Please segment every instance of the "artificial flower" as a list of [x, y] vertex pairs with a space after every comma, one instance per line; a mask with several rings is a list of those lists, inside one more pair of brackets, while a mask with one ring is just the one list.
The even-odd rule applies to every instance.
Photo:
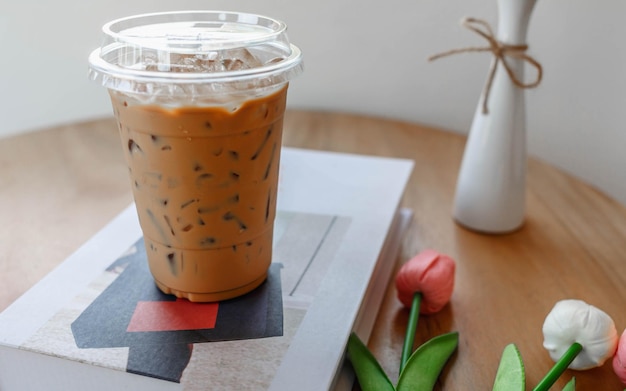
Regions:
[[414, 294], [418, 292], [422, 294], [422, 300], [420, 306], [420, 313], [425, 314], [432, 314], [440, 311], [449, 301], [452, 295], [454, 285], [455, 263], [451, 258], [429, 249], [421, 252], [404, 264], [399, 271], [395, 281], [397, 290], [398, 298], [406, 307], [411, 308], [413, 302]]
[[614, 322], [605, 312], [580, 300], [563, 300], [557, 302], [546, 318], [543, 327], [544, 341], [543, 345], [548, 351], [552, 359], [556, 362], [576, 343], [582, 345], [582, 350], [569, 365], [570, 369], [582, 370], [600, 366], [613, 355], [617, 347], [618, 337]]
[[425, 342], [413, 353], [413, 345], [415, 332], [420, 312], [427, 314], [438, 312], [450, 300], [454, 284], [455, 263], [451, 258], [441, 255], [433, 250], [425, 250], [404, 264], [396, 276], [396, 286], [398, 290], [398, 297], [403, 304], [410, 309], [405, 339], [403, 346], [397, 386], [393, 385], [378, 362], [356, 334], [351, 335], [348, 342], [348, 356], [355, 370], [359, 383], [364, 391], [429, 391], [433, 389], [444, 366], [458, 346], [459, 336], [457, 331], [437, 336]]
[[626, 329], [624, 331], [619, 339], [617, 349], [612, 362], [613, 368], [615, 373], [622, 382], [626, 385]]

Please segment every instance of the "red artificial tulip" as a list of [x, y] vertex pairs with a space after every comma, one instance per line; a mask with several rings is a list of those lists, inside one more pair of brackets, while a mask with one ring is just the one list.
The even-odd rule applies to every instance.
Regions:
[[626, 385], [626, 329], [624, 331], [619, 339], [617, 350], [613, 358], [613, 368], [615, 373], [622, 382]]
[[440, 254], [433, 250], [428, 249], [418, 254], [403, 265], [397, 274], [395, 283], [398, 293], [398, 299], [409, 309], [412, 305], [413, 297], [416, 292], [422, 293], [422, 301], [420, 307], [420, 313], [425, 314], [432, 314], [440, 311], [450, 300], [453, 292], [455, 271], [455, 263], [453, 259], [445, 255]]

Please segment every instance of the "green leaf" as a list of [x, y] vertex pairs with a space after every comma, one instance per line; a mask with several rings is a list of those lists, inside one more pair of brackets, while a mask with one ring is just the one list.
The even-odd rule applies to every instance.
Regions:
[[351, 333], [348, 342], [348, 355], [356, 374], [359, 383], [361, 387], [362, 391], [395, 391], [395, 388], [376, 359], [369, 350], [362, 342], [355, 333]]
[[505, 348], [503, 352], [494, 383], [493, 391], [525, 391], [525, 374], [523, 362], [521, 355], [517, 347], [513, 344], [509, 344]]
[[397, 391], [428, 391], [432, 390], [443, 368], [448, 360], [456, 349], [458, 345], [459, 336], [457, 332], [453, 332], [435, 337], [420, 346], [411, 356], [407, 362], [405, 367], [400, 374], [397, 386]]
[[563, 390], [564, 391], [575, 391], [575, 386], [576, 382], [574, 376], [566, 385]]

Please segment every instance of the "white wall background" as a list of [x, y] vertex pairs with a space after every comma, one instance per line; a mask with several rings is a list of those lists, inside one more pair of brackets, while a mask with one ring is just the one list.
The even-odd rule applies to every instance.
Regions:
[[[377, 0], [325, 0], [307, 1], [281, 0], [107, 0], [25, 0], [15, 1], [3, 0], [0, 5], [0, 136], [35, 130], [52, 125], [110, 115], [108, 96], [102, 88], [86, 79], [87, 54], [100, 43], [100, 25], [112, 19], [138, 13], [182, 9], [215, 9], [257, 12], [281, 19], [288, 23], [290, 37], [305, 53], [306, 72], [291, 84], [289, 102], [292, 107], [343, 110], [394, 118], [446, 128], [461, 133], [467, 132], [487, 74], [490, 58], [488, 54], [464, 54], [430, 63], [426, 60], [429, 55], [452, 48], [485, 44], [478, 36], [460, 27], [458, 22], [464, 15], [484, 18], [496, 26], [496, 0]], [[622, 0], [538, 0], [531, 21], [528, 39], [531, 54], [544, 65], [544, 79], [540, 87], [527, 93], [528, 138], [530, 154], [552, 163], [591, 183], [626, 204], [626, 22], [626, 2]]]

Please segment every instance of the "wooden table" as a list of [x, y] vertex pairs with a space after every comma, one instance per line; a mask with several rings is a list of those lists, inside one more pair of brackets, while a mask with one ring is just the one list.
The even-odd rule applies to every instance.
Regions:
[[[523, 228], [512, 234], [495, 236], [474, 233], [455, 224], [450, 216], [456, 178], [465, 142], [463, 136], [414, 124], [338, 113], [290, 111], [286, 115], [284, 144], [288, 146], [414, 159], [416, 163], [403, 204], [415, 211], [414, 222], [404, 244], [400, 263], [427, 247], [452, 256], [457, 262], [456, 286], [451, 303], [440, 313], [419, 318], [416, 344], [449, 330], [461, 333], [458, 351], [447, 365], [437, 388], [443, 390], [491, 390], [502, 351], [507, 344], [516, 343], [526, 365], [528, 389], [535, 385], [553, 364], [543, 347], [541, 328], [546, 315], [558, 300], [570, 298], [582, 299], [601, 308], [612, 316], [620, 334], [626, 324], [626, 208], [591, 187], [544, 163], [530, 159], [528, 169], [526, 222]], [[65, 258], [133, 200], [114, 119], [104, 119], [51, 129], [0, 140], [0, 244], [0, 311], [6, 307]], [[390, 284], [369, 345], [395, 384], [408, 312], [396, 301], [394, 285]], [[572, 375], [576, 375], [579, 390], [623, 390], [608, 361], [603, 367], [583, 372], [570, 372], [556, 384], [559, 391]]]

